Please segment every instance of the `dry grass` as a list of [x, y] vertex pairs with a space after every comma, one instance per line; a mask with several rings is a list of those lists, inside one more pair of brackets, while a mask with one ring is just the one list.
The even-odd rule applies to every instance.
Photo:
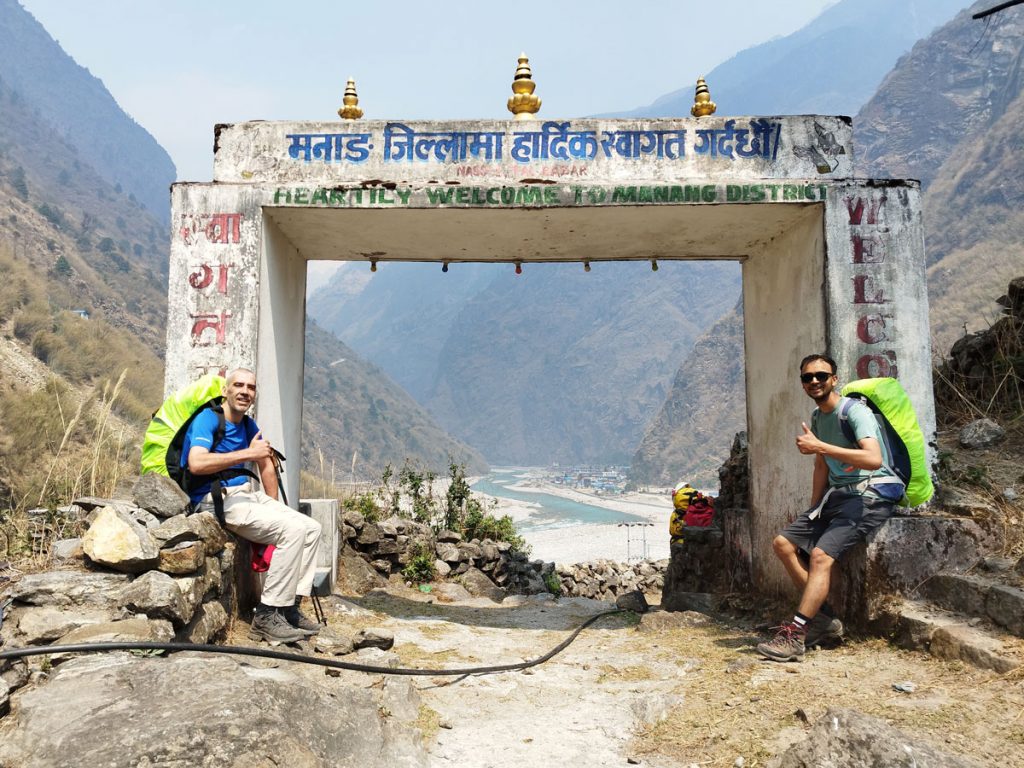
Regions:
[[[9, 482], [7, 508], [0, 511], [0, 556], [22, 569], [33, 570], [48, 563], [49, 548], [54, 540], [80, 535], [82, 523], [78, 518], [57, 511], [59, 506], [83, 495], [102, 496], [111, 494], [119, 479], [134, 470], [131, 442], [135, 436], [122, 427], [115, 427], [111, 415], [126, 375], [126, 370], [113, 387], [104, 387], [80, 398], [55, 379], [51, 379], [43, 390], [33, 393], [11, 392], [0, 398], [0, 411], [7, 438], [0, 453], [0, 466]], [[43, 511], [30, 514], [32, 508]]]
[[[882, 640], [849, 643], [835, 650], [813, 652], [803, 664], [777, 664], [757, 659], [751, 635], [732, 630], [703, 627], [660, 633], [656, 640], [667, 664], [693, 660], [697, 670], [686, 677], [686, 705], [640, 735], [636, 742], [639, 753], [667, 755], [704, 766], [730, 766], [742, 755], [747, 767], [761, 766], [784, 745], [779, 735], [798, 737], [831, 706], [856, 709], [923, 738], [946, 752], [969, 754], [986, 765], [1003, 766], [1010, 755], [1018, 754], [1024, 739], [1024, 685], [1019, 680], [936, 659], [920, 653], [895, 650]], [[897, 693], [891, 685], [904, 680], [911, 680], [918, 686], [913, 694]]]

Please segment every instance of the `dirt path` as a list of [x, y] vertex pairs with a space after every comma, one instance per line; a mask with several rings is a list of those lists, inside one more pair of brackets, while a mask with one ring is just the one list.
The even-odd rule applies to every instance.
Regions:
[[[799, 665], [760, 661], [753, 648], [758, 636], [747, 628], [723, 625], [699, 614], [654, 612], [638, 622], [628, 615], [602, 620], [551, 661], [526, 671], [465, 677], [412, 677], [422, 700], [419, 719], [434, 767], [455, 765], [485, 768], [509, 765], [618, 766], [634, 761], [657, 768], [734, 765], [741, 756], [746, 767], [765, 765], [769, 757], [803, 736], [805, 728], [832, 706], [848, 707], [882, 718], [945, 751], [966, 756], [985, 766], [1007, 766], [1024, 751], [1024, 678], [994, 674], [894, 648], [879, 640], [848, 642], [837, 649], [814, 651]], [[426, 602], [429, 598], [411, 590], [397, 594], [380, 592], [353, 601], [359, 606], [331, 623], [348, 628], [376, 626], [394, 632], [400, 665], [433, 668], [506, 664], [538, 657], [554, 647], [587, 618], [612, 606], [585, 599], [511, 598], [501, 606], [482, 599], [452, 603]], [[913, 682], [913, 693], [897, 692], [894, 683]]]

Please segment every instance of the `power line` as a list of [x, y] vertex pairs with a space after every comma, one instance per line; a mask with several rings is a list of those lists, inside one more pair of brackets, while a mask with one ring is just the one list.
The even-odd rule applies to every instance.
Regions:
[[980, 19], [1017, 5], [1024, 3], [1024, 0], [1009, 0], [989, 9], [973, 14], [972, 19]]

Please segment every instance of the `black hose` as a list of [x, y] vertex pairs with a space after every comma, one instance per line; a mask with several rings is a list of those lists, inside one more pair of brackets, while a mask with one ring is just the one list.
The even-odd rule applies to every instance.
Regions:
[[600, 619], [625, 612], [617, 609], [600, 613], [589, 618], [569, 635], [566, 639], [543, 656], [533, 660], [513, 664], [451, 669], [420, 669], [379, 667], [299, 654], [256, 648], [202, 644], [147, 642], [119, 642], [91, 643], [11, 649], [0, 652], [0, 660], [61, 653], [86, 653], [127, 650], [197, 651], [202, 652], [261, 657], [377, 674], [415, 676], [456, 676], [511, 671], [529, 668], [546, 662], [569, 646], [583, 630]]

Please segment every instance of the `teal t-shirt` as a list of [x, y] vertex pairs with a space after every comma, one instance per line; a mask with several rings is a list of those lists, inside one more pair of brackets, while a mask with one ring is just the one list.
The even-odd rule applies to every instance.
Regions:
[[[902, 485], [889, 468], [891, 464], [891, 458], [888, 454], [885, 443], [881, 438], [880, 426], [871, 410], [863, 402], [855, 401], [848, 411], [847, 418], [853, 433], [858, 441], [869, 437], [878, 441], [882, 454], [883, 467], [873, 471], [856, 468], [829, 456], [824, 456], [829, 472], [829, 485], [840, 488], [846, 486], [855, 485], [869, 478], [892, 477], [893, 483]], [[859, 444], [851, 444], [844, 434], [839, 419], [840, 408], [837, 406], [831, 413], [824, 413], [817, 409], [812, 413], [811, 430], [818, 439], [829, 444], [847, 448], [858, 448]]]

